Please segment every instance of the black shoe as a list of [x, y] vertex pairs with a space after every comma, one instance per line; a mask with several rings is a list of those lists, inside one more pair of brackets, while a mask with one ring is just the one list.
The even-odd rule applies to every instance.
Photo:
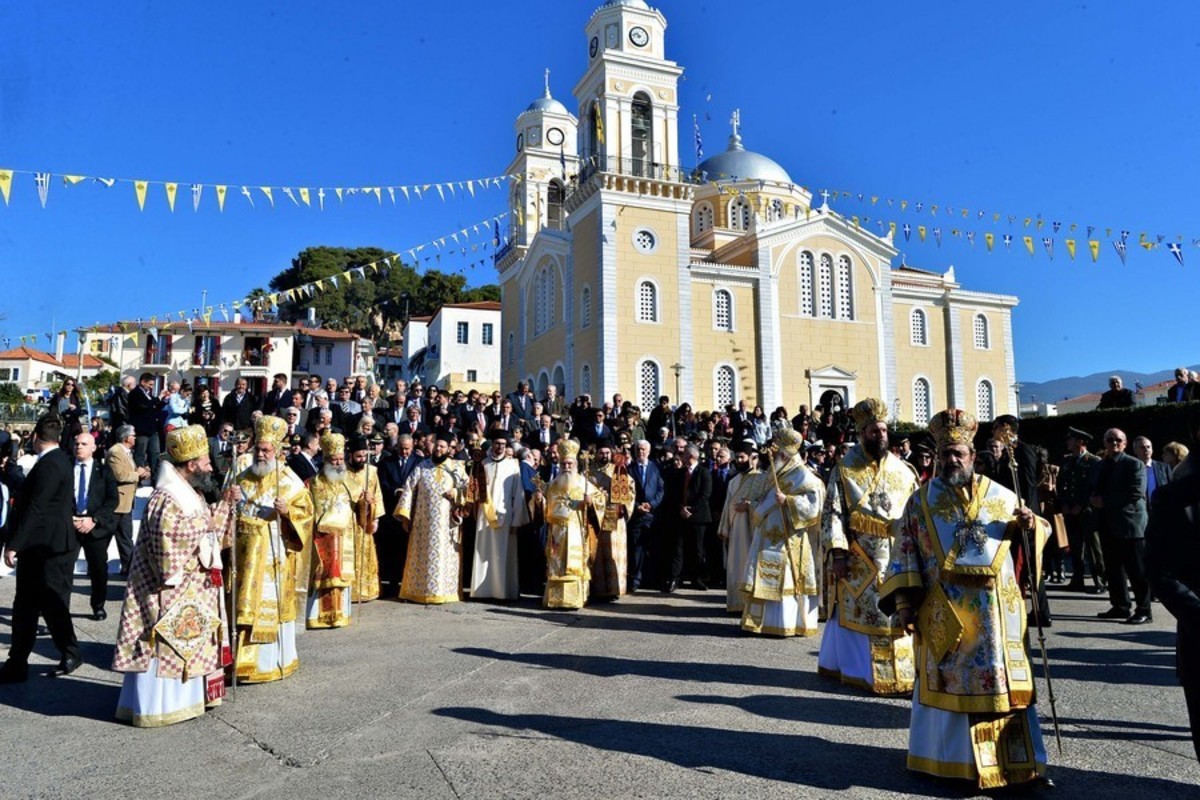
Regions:
[[83, 661], [81, 657], [67, 657], [61, 660], [57, 668], [57, 674], [66, 675], [71, 674], [83, 665]]
[[0, 684], [9, 684], [25, 682], [28, 676], [28, 670], [27, 665], [17, 665], [8, 660], [0, 669]]
[[1136, 613], [1124, 620], [1123, 624], [1136, 625], [1146, 624], [1151, 622], [1152, 618], [1150, 614], [1142, 613]]
[[1099, 586], [1094, 586], [1084, 589], [1085, 593], [1091, 595], [1097, 595], [1102, 593], [1107, 590]]
[[107, 614], [104, 608], [99, 608], [93, 610], [91, 617], [92, 620], [97, 621], [102, 621], [107, 619]]
[[1127, 619], [1130, 615], [1128, 610], [1122, 610], [1115, 608], [1111, 608], [1107, 611], [1097, 614], [1097, 617], [1103, 619]]
[[678, 586], [677, 581], [673, 580], [669, 580], [664, 584], [663, 593], [673, 593], [677, 590]]
[[698, 579], [693, 582], [693, 586], [696, 590], [701, 591], [707, 591], [709, 587], [703, 580]]
[[[1033, 630], [1037, 628], [1037, 623], [1033, 614], [1029, 613], [1027, 616], [1027, 628]], [[1041, 626], [1043, 629], [1052, 627], [1052, 619], [1046, 618], [1041, 621]]]

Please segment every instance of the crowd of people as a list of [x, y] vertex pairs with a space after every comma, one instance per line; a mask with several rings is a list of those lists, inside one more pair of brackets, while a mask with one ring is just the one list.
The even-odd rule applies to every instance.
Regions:
[[[953, 408], [934, 417], [927, 433], [909, 438], [889, 431], [887, 405], [871, 398], [853, 407], [765, 411], [743, 404], [703, 413], [663, 396], [648, 413], [618, 394], [596, 406], [586, 394], [568, 402], [552, 387], [540, 398], [523, 382], [511, 394], [451, 391], [398, 380], [389, 391], [361, 376], [340, 382], [312, 375], [297, 389], [281, 374], [264, 397], [255, 397], [241, 378], [223, 400], [174, 382], [158, 393], [148, 374], [126, 380], [113, 398], [108, 431], [86, 430], [55, 410], [39, 421], [32, 438], [35, 461], [0, 463], [3, 487], [17, 498], [3, 537], [19, 571], [13, 642], [0, 682], [23, 681], [38, 615], [44, 616], [68, 674], [81, 664], [69, 615], [70, 572], [81, 548], [88, 561], [94, 619], [103, 619], [108, 540], [115, 537], [127, 586], [113, 667], [126, 675], [117, 716], [147, 727], [198, 717], [222, 699], [227, 679], [251, 683], [284, 679], [298, 668], [297, 630], [347, 627], [363, 603], [389, 597], [420, 604], [516, 600], [522, 593], [539, 595], [545, 608], [577, 609], [637, 592], [724, 589], [727, 609], [751, 635], [808, 636], [826, 625], [818, 659], [821, 674], [876, 694], [915, 693], [908, 766], [943, 777], [971, 778], [984, 788], [1042, 779], [1046, 763], [1025, 640], [1027, 630], [1053, 625], [1045, 583], [1109, 594], [1111, 608], [1099, 616], [1135, 625], [1150, 621], [1155, 562], [1146, 545], [1152, 503], [1193, 460], [1181, 443], [1162, 448], [1173, 463], [1156, 461], [1152, 443], [1108, 430], [1099, 456], [1088, 451], [1091, 433], [1072, 428], [1061, 467], [1020, 437], [1019, 419], [996, 418], [987, 447], [975, 453], [976, 420]], [[154, 485], [136, 545], [129, 534], [134, 489]], [[1179, 578], [1156, 590], [1178, 616]], [[51, 504], [62, 521], [29, 521], [37, 503]]]

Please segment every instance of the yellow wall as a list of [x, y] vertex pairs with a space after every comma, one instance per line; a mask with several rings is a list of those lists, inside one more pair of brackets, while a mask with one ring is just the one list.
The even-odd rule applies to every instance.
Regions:
[[[572, 387], [571, 394], [577, 394], [583, 391], [579, 384], [581, 367], [586, 363], [590, 365], [592, 377], [592, 394], [594, 400], [601, 387], [599, 380], [600, 370], [600, 343], [602, 292], [599, 262], [600, 244], [599, 215], [600, 210], [572, 223], [573, 239], [574, 294], [572, 301], [575, 305], [574, 329], [573, 374], [567, 383]], [[579, 328], [581, 318], [579, 302], [581, 292], [585, 284], [591, 286], [591, 323], [589, 328]]]
[[[947, 406], [949, 401], [949, 363], [947, 347], [948, 339], [944, 308], [929, 303], [897, 300], [894, 304], [894, 343], [897, 375], [896, 382], [898, 396], [900, 400], [900, 415], [902, 419], [911, 421], [913, 417], [913, 383], [918, 375], [929, 380], [931, 393], [931, 414]], [[914, 307], [919, 307], [926, 313], [928, 347], [914, 346], [911, 342], [911, 314]]]
[[[960, 307], [951, 313], [957, 313], [962, 334], [962, 356], [964, 399], [965, 408], [974, 414], [979, 414], [977, 399], [977, 383], [982, 378], [988, 379], [992, 383], [995, 411], [996, 416], [1009, 412], [1012, 390], [1008, 385], [1003, 333], [1003, 325], [1006, 313], [991, 309]], [[989, 349], [976, 349], [974, 337], [974, 318], [978, 312], [984, 314], [989, 324]]]

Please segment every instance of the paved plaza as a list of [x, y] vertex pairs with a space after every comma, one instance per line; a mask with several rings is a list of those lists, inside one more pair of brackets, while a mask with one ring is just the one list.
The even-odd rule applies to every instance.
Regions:
[[[962, 786], [910, 774], [904, 768], [909, 701], [874, 699], [816, 676], [818, 638], [781, 640], [744, 636], [724, 610], [724, 592], [641, 593], [578, 613], [545, 612], [532, 597], [510, 605], [465, 603], [430, 608], [381, 600], [367, 605], [351, 629], [302, 633], [300, 671], [283, 683], [239, 688], [234, 699], [197, 720], [162, 729], [137, 730], [112, 719], [121, 678], [109, 670], [123, 584], [113, 584], [107, 622], [76, 618], [87, 665], [66, 679], [41, 677], [58, 658], [48, 637], [39, 638], [28, 684], [0, 688], [3, 798], [420, 798], [563, 797], [567, 798], [972, 797]], [[1055, 754], [1045, 701], [1041, 705], [1058, 798], [1183, 798], [1200, 796], [1200, 774], [1189, 737], [1183, 697], [1174, 676], [1173, 620], [1157, 605], [1153, 625], [1130, 627], [1094, 619], [1108, 604], [1099, 597], [1051, 592], [1057, 619], [1048, 635], [1065, 755]], [[14, 580], [0, 579], [0, 647], [6, 648]], [[79, 582], [74, 609], [86, 610], [86, 582]]]

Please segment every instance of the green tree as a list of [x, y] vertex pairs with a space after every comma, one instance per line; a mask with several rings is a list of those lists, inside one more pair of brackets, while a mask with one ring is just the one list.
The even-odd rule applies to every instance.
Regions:
[[120, 383], [121, 375], [118, 371], [105, 369], [93, 376], [83, 378], [82, 382], [84, 391], [93, 402], [99, 401], [114, 387]]
[[280, 317], [286, 321], [303, 320], [311, 307], [327, 327], [375, 338], [388, 330], [398, 330], [406, 317], [432, 314], [445, 304], [478, 300], [499, 299], [499, 287], [495, 285], [467, 288], [465, 276], [432, 270], [421, 273], [393, 256], [391, 269], [366, 270], [364, 279], [355, 273], [348, 283], [342, 273], [357, 267], [383, 260], [390, 252], [373, 247], [347, 248], [320, 246], [305, 249], [294, 258], [291, 266], [271, 279], [269, 286], [272, 291], [280, 292], [320, 280], [325, 280], [325, 287], [312, 296], [279, 301]]
[[24, 402], [24, 394], [18, 385], [14, 383], [6, 382], [0, 384], [0, 404], [9, 405], [16, 405]]

